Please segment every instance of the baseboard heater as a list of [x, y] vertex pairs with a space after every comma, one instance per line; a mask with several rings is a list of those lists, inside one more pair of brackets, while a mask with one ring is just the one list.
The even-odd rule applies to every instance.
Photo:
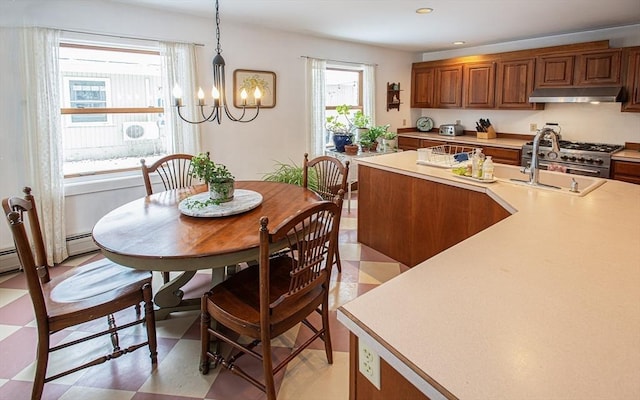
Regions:
[[[67, 249], [69, 256], [75, 256], [96, 251], [98, 248], [93, 241], [91, 232], [68, 236], [66, 239]], [[15, 247], [8, 249], [0, 250], [0, 273], [18, 270], [20, 265]]]

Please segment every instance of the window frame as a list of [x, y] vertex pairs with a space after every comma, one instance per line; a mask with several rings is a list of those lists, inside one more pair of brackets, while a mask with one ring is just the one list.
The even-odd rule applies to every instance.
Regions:
[[[70, 107], [70, 94], [64, 89], [63, 104], [69, 107], [60, 107], [60, 112], [66, 127], [99, 126], [108, 126], [111, 122], [111, 114], [165, 114], [165, 107], [110, 107], [110, 96], [107, 94], [107, 107], [83, 108]], [[155, 55], [160, 56], [160, 50], [147, 50], [124, 47], [117, 47], [105, 45], [72, 43], [68, 41], [61, 41], [59, 47], [73, 48], [90, 50], [111, 51], [122, 53], [143, 54]], [[68, 179], [81, 177], [89, 175], [104, 175], [135, 171], [139, 169], [139, 166], [122, 168], [108, 169], [96, 171], [65, 174], [63, 178]], [[108, 122], [78, 123], [72, 123], [69, 116], [76, 115], [91, 115], [93, 114], [106, 114]], [[102, 79], [110, 79], [108, 78], [77, 77], [77, 79], [87, 80]], [[63, 77], [62, 84], [66, 84], [67, 77]]]

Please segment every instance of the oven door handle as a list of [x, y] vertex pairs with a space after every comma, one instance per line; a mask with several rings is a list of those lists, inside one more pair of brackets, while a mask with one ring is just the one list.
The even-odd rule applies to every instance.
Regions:
[[[559, 164], [566, 168], [566, 172], [568, 173], [571, 171], [577, 171], [582, 172], [593, 175], [593, 176], [598, 177], [600, 176], [600, 171], [591, 169], [577, 168], [572, 166], [568, 166], [561, 164]], [[546, 170], [550, 164], [544, 163], [540, 163], [540, 167], [545, 167]]]

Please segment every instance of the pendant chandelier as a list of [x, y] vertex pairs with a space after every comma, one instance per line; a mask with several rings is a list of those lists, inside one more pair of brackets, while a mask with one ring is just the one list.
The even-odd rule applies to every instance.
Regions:
[[[256, 87], [254, 93], [256, 113], [253, 117], [245, 119], [245, 115], [248, 95], [247, 91], [243, 88], [240, 94], [241, 99], [242, 113], [238, 118], [231, 113], [227, 104], [225, 85], [225, 62], [221, 54], [220, 37], [220, 26], [219, 7], [218, 0], [215, 1], [216, 19], [216, 37], [217, 41], [216, 54], [213, 60], [213, 86], [211, 91], [211, 95], [213, 99], [213, 105], [210, 106], [205, 103], [204, 91], [200, 87], [198, 91], [198, 106], [202, 119], [197, 121], [191, 121], [185, 118], [181, 112], [181, 108], [184, 107], [182, 100], [182, 89], [176, 84], [173, 89], [173, 95], [175, 99], [175, 104], [179, 117], [184, 121], [193, 124], [197, 124], [216, 121], [221, 125], [223, 113], [233, 122], [251, 122], [258, 116], [261, 104], [261, 98], [262, 94], [259, 88]], [[211, 112], [207, 110], [211, 106]]]

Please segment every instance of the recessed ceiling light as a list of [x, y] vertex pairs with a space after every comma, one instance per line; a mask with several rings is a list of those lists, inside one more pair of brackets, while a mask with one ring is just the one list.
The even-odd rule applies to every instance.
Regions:
[[421, 14], [427, 14], [433, 12], [433, 10], [432, 8], [428, 8], [424, 7], [422, 8], [418, 8], [416, 11], [416, 13]]
[[463, 41], [456, 41], [451, 44], [458, 45], [462, 45], [466, 43]]

